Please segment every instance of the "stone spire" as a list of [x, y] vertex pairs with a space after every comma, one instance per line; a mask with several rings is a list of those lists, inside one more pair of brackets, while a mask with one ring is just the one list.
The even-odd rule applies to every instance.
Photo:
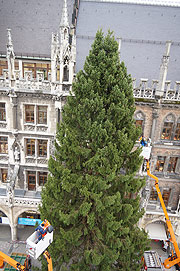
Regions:
[[56, 34], [52, 33], [51, 50], [51, 81], [54, 82], [56, 81], [57, 65], [58, 54], [59, 46], [59, 41], [58, 34]]
[[66, 28], [64, 27], [69, 28], [68, 12], [67, 6], [67, 2], [68, 1], [64, 0], [64, 3], [61, 17], [60, 28]]
[[59, 30], [60, 32], [60, 43], [64, 45], [62, 46], [67, 46], [69, 42], [69, 35], [70, 27], [68, 17], [68, 13], [67, 4], [66, 0], [64, 0], [64, 3], [62, 11], [60, 26]]
[[159, 79], [158, 86], [157, 84], [157, 89], [155, 95], [158, 97], [162, 97], [164, 93], [164, 89], [167, 75], [169, 59], [170, 48], [171, 46], [171, 41], [167, 41], [166, 44], [166, 50], [164, 55], [163, 56], [160, 68]]
[[14, 78], [14, 64], [15, 56], [13, 46], [11, 34], [11, 29], [7, 29], [7, 56], [8, 68], [9, 78], [12, 79]]

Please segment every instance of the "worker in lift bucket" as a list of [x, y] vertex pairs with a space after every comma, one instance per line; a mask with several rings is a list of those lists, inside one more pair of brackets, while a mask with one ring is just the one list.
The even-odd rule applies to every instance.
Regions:
[[35, 230], [37, 233], [38, 237], [38, 241], [40, 241], [47, 233], [47, 228], [45, 226], [44, 221], [42, 224], [38, 226]]

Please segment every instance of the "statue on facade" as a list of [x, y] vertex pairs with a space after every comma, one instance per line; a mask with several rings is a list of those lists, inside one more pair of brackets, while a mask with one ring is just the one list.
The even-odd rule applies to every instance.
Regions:
[[20, 161], [20, 152], [18, 148], [18, 146], [16, 146], [14, 152], [14, 157], [15, 163], [21, 162]]
[[8, 164], [8, 169], [7, 184], [7, 189], [6, 187], [7, 191], [6, 189], [7, 194], [8, 204], [9, 207], [12, 207], [13, 203], [14, 193], [14, 182], [12, 181], [13, 171], [11, 167], [10, 168], [10, 164]]

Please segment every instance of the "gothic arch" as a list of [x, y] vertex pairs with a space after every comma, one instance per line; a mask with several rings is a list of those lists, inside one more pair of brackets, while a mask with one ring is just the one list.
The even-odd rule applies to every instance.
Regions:
[[4, 209], [2, 205], [0, 208], [0, 212], [1, 211], [8, 217], [9, 221], [10, 222], [11, 222], [9, 217], [9, 213], [7, 212], [5, 208]]
[[164, 224], [164, 227], [166, 225], [165, 221], [165, 217], [159, 218], [161, 217], [157, 218], [159, 217], [155, 218], [151, 219], [153, 220], [147, 222], [144, 226], [144, 230], [149, 224], [157, 223], [158, 222], [162, 224]]
[[135, 113], [135, 119], [138, 120], [145, 120], [145, 115], [143, 111], [141, 110], [137, 110]]
[[175, 122], [176, 118], [174, 114], [172, 113], [168, 113], [165, 117], [163, 121], [163, 122], [167, 121], [165, 122]]
[[178, 117], [177, 120], [175, 127], [175, 131], [173, 139], [176, 140], [178, 140], [179, 142], [180, 138], [180, 117]]
[[30, 213], [32, 211], [38, 213], [40, 212], [35, 208], [30, 208], [24, 207], [26, 208], [20, 208], [22, 209], [17, 212], [16, 213], [14, 219], [14, 223], [17, 224], [18, 223], [18, 219], [19, 215], [20, 215], [24, 213], [29, 211]]
[[175, 124], [176, 118], [174, 114], [172, 113], [168, 113], [165, 117], [162, 124], [161, 135], [161, 139], [166, 140], [172, 140], [173, 135], [174, 131]]

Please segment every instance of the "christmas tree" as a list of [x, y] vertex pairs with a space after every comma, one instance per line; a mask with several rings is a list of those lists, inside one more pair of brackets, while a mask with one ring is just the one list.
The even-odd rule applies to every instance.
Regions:
[[118, 45], [112, 33], [108, 32], [105, 37], [102, 31], [98, 31], [91, 49], [84, 65], [84, 69], [77, 74], [76, 81], [73, 85], [73, 94], [68, 98], [63, 110], [63, 119], [58, 128], [55, 146], [55, 157], [49, 159], [49, 177], [42, 194], [42, 205], [40, 209], [42, 218], [47, 218], [55, 228], [54, 241], [50, 247], [54, 265], [59, 270], [73, 270], [78, 271], [99, 270], [104, 271], [109, 270], [120, 270], [125, 271], [140, 270], [140, 261], [147, 244], [147, 236], [144, 231], [138, 228], [138, 222], [142, 215], [139, 206], [139, 192], [145, 182], [135, 176], [142, 162], [140, 154], [141, 150], [133, 148], [141, 131], [134, 124], [134, 115], [135, 109], [132, 86], [132, 80], [123, 62], [120, 62], [118, 54]]

